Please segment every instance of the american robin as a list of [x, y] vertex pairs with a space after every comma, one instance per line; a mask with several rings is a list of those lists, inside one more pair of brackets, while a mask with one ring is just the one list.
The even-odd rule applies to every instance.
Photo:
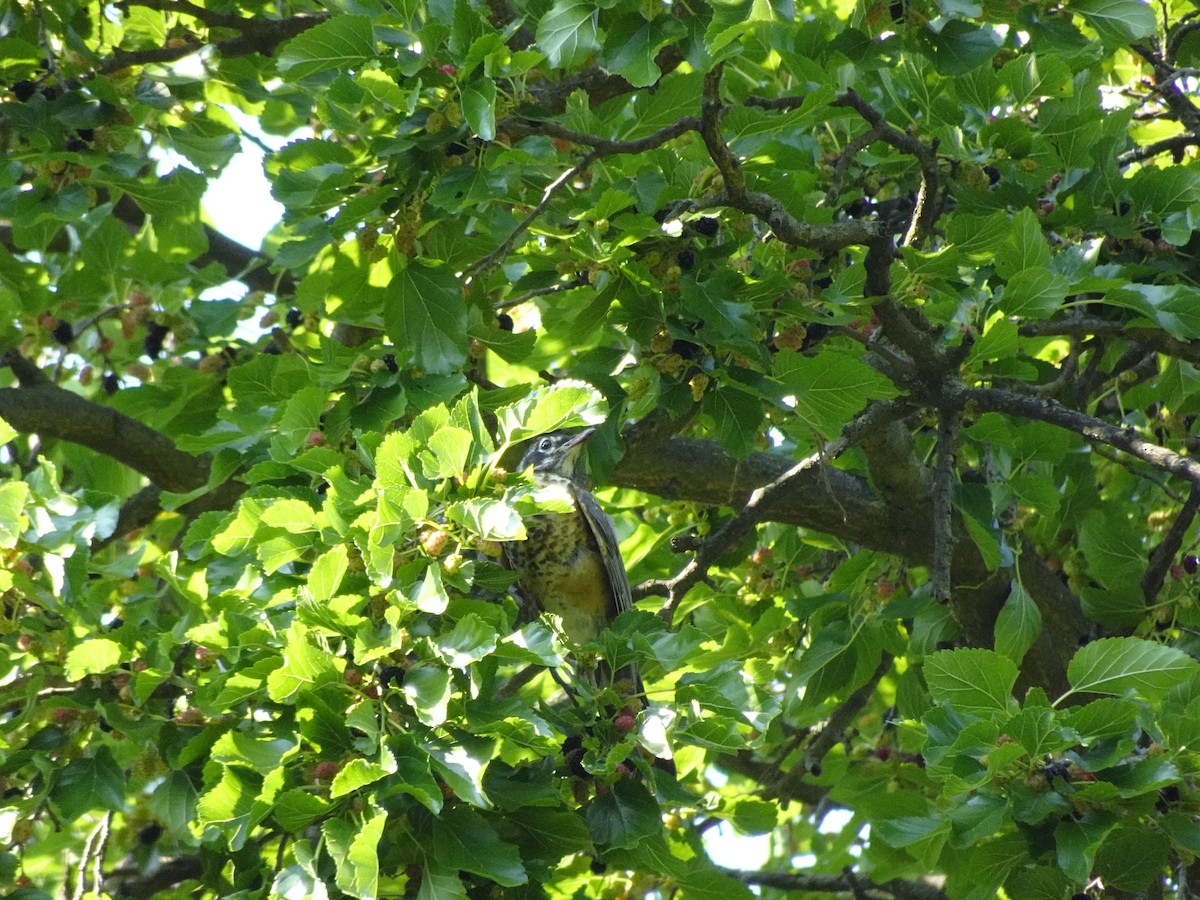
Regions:
[[[566, 635], [579, 644], [594, 640], [612, 619], [633, 605], [629, 583], [612, 522], [589, 491], [579, 470], [582, 445], [596, 430], [591, 427], [575, 434], [557, 432], [538, 437], [522, 457], [521, 469], [531, 468], [536, 487], [562, 487], [575, 507], [570, 513], [544, 513], [526, 518], [527, 540], [504, 544], [507, 565], [519, 573], [517, 587], [524, 600], [538, 609], [560, 616]], [[631, 678], [635, 691], [641, 688], [635, 671], [622, 670], [621, 677]]]

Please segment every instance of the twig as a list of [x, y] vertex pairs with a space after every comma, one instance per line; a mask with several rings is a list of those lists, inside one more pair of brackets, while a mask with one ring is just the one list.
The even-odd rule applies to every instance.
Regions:
[[667, 141], [700, 128], [701, 120], [694, 116], [687, 116], [644, 137], [633, 140], [615, 140], [573, 130], [552, 121], [537, 121], [524, 118], [513, 118], [499, 122], [496, 129], [505, 131], [514, 137], [535, 134], [558, 138], [589, 147], [603, 156], [611, 155], [640, 153], [659, 146]]
[[[721, 868], [721, 872], [746, 884], [797, 892], [852, 893], [853, 889], [844, 874], [839, 875], [790, 872], [758, 872]], [[938, 888], [920, 881], [908, 881], [901, 879], [893, 880], [877, 885], [872, 882], [865, 889], [865, 897], [889, 895], [897, 900], [947, 900], [946, 895]], [[860, 889], [865, 886], [859, 881]]]
[[1120, 428], [1047, 399], [1028, 396], [998, 389], [956, 387], [943, 390], [944, 399], [953, 405], [970, 405], [982, 412], [988, 411], [1043, 421], [1079, 434], [1089, 440], [1112, 446], [1148, 463], [1161, 470], [1184, 479], [1194, 485], [1200, 484], [1200, 460], [1189, 458], [1140, 438], [1132, 427]]
[[493, 305], [493, 309], [501, 310], [513, 307], [539, 296], [543, 296], [585, 286], [589, 283], [584, 278], [577, 276], [569, 280], [530, 290], [513, 298], [506, 299]]
[[497, 262], [511, 251], [520, 235], [543, 213], [555, 195], [563, 186], [584, 172], [600, 154], [593, 151], [587, 154], [574, 166], [560, 175], [545, 188], [541, 200], [512, 230], [506, 239], [492, 252], [467, 268], [464, 273], [465, 280], [469, 281], [491, 269]]
[[1149, 563], [1142, 577], [1141, 584], [1147, 608], [1153, 606], [1163, 586], [1166, 575], [1179, 552], [1190, 528], [1192, 522], [1200, 508], [1200, 485], [1193, 483], [1190, 493], [1163, 540], [1151, 553]]
[[1163, 153], [1182, 150], [1192, 146], [1200, 145], [1200, 134], [1188, 132], [1160, 140], [1147, 145], [1133, 148], [1120, 154], [1115, 158], [1118, 166], [1123, 167], [1136, 162], [1140, 162]]
[[872, 127], [849, 141], [835, 165], [830, 181], [830, 185], [823, 199], [818, 202], [817, 206], [832, 206], [836, 201], [840, 193], [845, 174], [856, 155], [872, 143], [879, 139], [879, 133]]
[[784, 777], [784, 783], [796, 773], [801, 777], [815, 770], [830, 750], [844, 739], [848, 729], [874, 695], [879, 682], [892, 667], [893, 657], [884, 651], [880, 664], [868, 681], [846, 698], [829, 717], [825, 725], [815, 736], [805, 750], [801, 763]]
[[917, 159], [921, 174], [921, 183], [912, 219], [903, 241], [903, 246], [918, 246], [930, 235], [937, 216], [937, 206], [931, 200], [936, 197], [939, 178], [937, 167], [937, 142], [927, 144], [889, 124], [884, 117], [861, 97], [858, 93], [851, 89], [846, 91], [835, 100], [833, 105], [851, 108], [870, 124], [881, 140]]
[[709, 537], [697, 553], [673, 579], [657, 582], [650, 582], [642, 586], [646, 593], [668, 597], [660, 613], [668, 624], [672, 621], [675, 611], [689, 590], [707, 576], [708, 570], [724, 552], [747, 535], [766, 516], [775, 495], [786, 490], [792, 481], [823, 461], [834, 459], [869, 432], [904, 414], [908, 410], [905, 404], [893, 401], [875, 403], [848, 424], [837, 439], [826, 444], [823, 448], [799, 461], [773, 481], [752, 491], [743, 508], [718, 531]]
[[953, 526], [953, 492], [956, 456], [958, 409], [942, 408], [939, 412], [937, 448], [932, 494], [933, 518], [933, 540], [934, 550], [930, 573], [933, 597], [939, 602], [948, 604], [952, 596], [952, 557], [955, 538]]

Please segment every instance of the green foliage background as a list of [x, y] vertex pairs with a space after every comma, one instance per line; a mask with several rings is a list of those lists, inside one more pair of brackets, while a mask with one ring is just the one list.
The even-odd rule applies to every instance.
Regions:
[[[1185, 895], [1196, 879], [1200, 681], [1194, 515], [1200, 502], [1195, 430], [1200, 364], [1200, 21], [1187, 0], [769, 2], [254, 0], [17, 0], [0, 9], [0, 590], [0, 880], [8, 896], [688, 897], [880, 895], [906, 899]], [[597, 423], [590, 459], [641, 601], [591, 647], [569, 648], [550, 622], [520, 619], [498, 543], [524, 537], [523, 516], [557, 507], [512, 469], [530, 435]], [[245, 116], [287, 144], [266, 156], [265, 173], [286, 215], [260, 248], [242, 248], [205, 222], [202, 194], [246, 142]], [[571, 656], [640, 664], [650, 704], [627, 731], [613, 690], [577, 678]], [[717, 868], [705, 840], [715, 826], [770, 838], [762, 870]], [[835, 808], [847, 818], [836, 834], [819, 828]]]

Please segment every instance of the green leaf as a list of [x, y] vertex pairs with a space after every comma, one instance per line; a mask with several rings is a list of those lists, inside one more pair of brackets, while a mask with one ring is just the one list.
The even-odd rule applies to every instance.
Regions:
[[779, 818], [779, 809], [774, 803], [753, 798], [743, 798], [734, 804], [728, 815], [729, 821], [740, 834], [755, 835], [768, 834], [777, 826]]
[[539, 48], [546, 54], [549, 64], [556, 68], [571, 68], [581, 65], [589, 54], [599, 49], [597, 37], [597, 9], [595, 5], [575, 0], [557, 0], [553, 6], [538, 23], [535, 36]]
[[760, 404], [751, 394], [734, 387], [721, 385], [706, 391], [702, 401], [702, 409], [712, 420], [716, 438], [727, 452], [739, 459], [747, 457], [754, 448], [762, 421]]
[[600, 392], [585, 382], [567, 379], [546, 387], [540, 387], [518, 402], [500, 407], [496, 411], [497, 421], [504, 443], [510, 445], [529, 437], [560, 429], [603, 423], [608, 413], [607, 404]]
[[336, 774], [330, 787], [330, 799], [335, 799], [354, 792], [387, 776], [390, 772], [385, 766], [360, 758], [351, 760]]
[[1028, 269], [1018, 273], [1009, 279], [999, 303], [1000, 308], [1008, 315], [1034, 319], [1045, 319], [1051, 317], [1062, 305], [1068, 292], [1069, 284], [1063, 276], [1041, 269]]
[[359, 15], [336, 15], [311, 28], [284, 44], [279, 53], [277, 63], [280, 72], [293, 82], [324, 72], [351, 70], [375, 58], [375, 41], [371, 18]]
[[658, 51], [677, 30], [667, 26], [679, 24], [669, 15], [658, 16], [648, 21], [640, 12], [624, 14], [608, 27], [604, 46], [607, 69], [621, 75], [635, 87], [646, 87], [655, 83], [661, 76], [661, 71], [654, 60]]
[[780, 351], [776, 356], [776, 374], [787, 389], [796, 395], [795, 410], [800, 417], [823, 436], [829, 438], [839, 433], [846, 421], [862, 410], [870, 400], [888, 399], [897, 396], [897, 390], [885, 377], [862, 361], [858, 355], [836, 351], [829, 351], [810, 357], [790, 351]]
[[1195, 674], [1200, 667], [1197, 662], [1181, 650], [1133, 637], [1114, 637], [1096, 640], [1079, 650], [1068, 665], [1067, 675], [1071, 688], [1067, 695], [1083, 692], [1122, 695], [1131, 692], [1151, 701], [1161, 698], [1170, 688]]
[[392, 279], [391, 288], [396, 294], [384, 308], [384, 325], [389, 338], [397, 345], [413, 355], [419, 368], [431, 374], [450, 372], [465, 361], [467, 316], [459, 285], [452, 271], [445, 265], [433, 265], [414, 259]]
[[320, 602], [327, 602], [333, 597], [341, 583], [349, 567], [348, 551], [345, 545], [339, 544], [320, 556], [313, 564], [308, 576], [307, 582], [310, 594], [313, 600]]
[[1081, 14], [1106, 44], [1125, 45], [1152, 35], [1157, 26], [1153, 8], [1140, 0], [1075, 0], [1066, 9]]
[[340, 673], [331, 655], [317, 648], [309, 641], [307, 629], [295, 622], [287, 631], [287, 642], [283, 657], [283, 665], [268, 676], [267, 683], [268, 694], [273, 701], [280, 702], [294, 700], [297, 694], [325, 683], [340, 681]]
[[1027, 652], [1036, 640], [1042, 629], [1043, 624], [1041, 615], [1032, 597], [1020, 583], [1014, 580], [1009, 595], [999, 613], [995, 626], [995, 651], [1019, 665]]
[[481, 814], [469, 809], [458, 807], [446, 811], [434, 824], [433, 851], [440, 865], [476, 874], [505, 887], [511, 887], [526, 883], [528, 878], [517, 847], [500, 839], [496, 831]]
[[623, 848], [633, 848], [646, 839], [660, 834], [663, 828], [658, 804], [642, 785], [630, 779], [622, 779], [612, 786], [609, 793], [598, 795], [585, 809], [585, 818], [594, 841], [601, 846]]
[[1113, 698], [1102, 698], [1082, 706], [1071, 709], [1065, 713], [1065, 723], [1077, 732], [1086, 743], [1110, 740], [1132, 739], [1139, 706], [1128, 700]]
[[958, 712], [987, 717], [1008, 710], [1013, 701], [1011, 694], [1018, 674], [1017, 665], [1011, 660], [993, 651], [973, 648], [937, 652], [927, 658], [924, 665], [924, 675], [930, 691], [936, 701], [945, 702]]
[[330, 819], [323, 823], [322, 828], [328, 850], [336, 865], [336, 883], [341, 890], [350, 896], [364, 900], [375, 900], [379, 895], [379, 844], [387, 818], [387, 812], [380, 809], [369, 809], [364, 821], [353, 821], [346, 819]]
[[495, 104], [496, 100], [496, 87], [491, 78], [483, 78], [474, 82], [463, 90], [461, 100], [463, 115], [475, 134], [485, 141], [495, 140], [496, 130]]
[[[24, 511], [29, 495], [29, 487], [24, 481], [14, 481], [0, 486], [0, 548], [11, 549], [15, 547], [20, 536], [26, 525]], [[0, 431], [8, 426], [0, 419]]]
[[440, 655], [451, 667], [464, 668], [491, 654], [496, 648], [498, 637], [495, 628], [473, 613], [461, 618], [451, 632], [438, 638], [435, 642]]
[[996, 270], [1002, 277], [1011, 278], [1019, 273], [1029, 269], [1045, 269], [1051, 258], [1049, 248], [1039, 220], [1030, 209], [1023, 209], [1012, 218], [1009, 234], [996, 255]]
[[1003, 42], [1003, 36], [992, 28], [972, 25], [960, 19], [950, 19], [931, 40], [933, 61], [940, 74], [951, 76], [964, 75], [990, 59]]
[[85, 813], [95, 809], [119, 811], [124, 808], [126, 788], [125, 775], [106, 746], [98, 748], [92, 757], [73, 760], [58, 772], [50, 792], [50, 798], [58, 808], [64, 820], [73, 821]]
[[117, 667], [123, 655], [123, 650], [120, 644], [108, 638], [92, 638], [84, 641], [72, 648], [68, 654], [65, 663], [65, 673], [68, 680], [74, 682], [88, 675], [105, 673], [111, 671]]
[[1124, 517], [1107, 515], [1094, 509], [1085, 518], [1079, 530], [1079, 545], [1086, 559], [1088, 575], [1110, 590], [1115, 590], [1123, 586], [1139, 584], [1145, 564], [1145, 552], [1139, 534]]
[[149, 808], [175, 839], [187, 846], [195, 844], [196, 840], [190, 829], [191, 822], [195, 819], [198, 796], [190, 778], [184, 772], [174, 771], [169, 773], [155, 789], [148, 803]]

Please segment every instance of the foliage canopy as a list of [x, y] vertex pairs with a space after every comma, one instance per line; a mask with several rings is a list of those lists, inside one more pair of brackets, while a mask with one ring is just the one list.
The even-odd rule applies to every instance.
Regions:
[[[636, 2], [632, 0], [276, 0], [17, 0], [0, 11], [0, 468], [0, 716], [0, 875], [11, 896], [716, 897], [857, 895], [925, 899], [1179, 893], [1196, 881], [1200, 699], [1195, 516], [1200, 499], [1194, 420], [1200, 405], [1200, 21], [1188, 0], [1001, 0]], [[497, 544], [524, 536], [523, 516], [555, 507], [512, 468], [530, 435], [599, 423], [590, 459], [641, 601], [588, 648], [568, 647], [549, 621], [521, 621]], [[212, 228], [201, 208], [207, 186], [249, 142], [266, 146], [265, 174], [285, 216], [259, 248], [245, 248]], [[575, 671], [596, 656], [641, 666], [650, 705], [636, 709]], [[732, 831], [765, 839], [761, 868], [716, 867], [709, 835]]]

